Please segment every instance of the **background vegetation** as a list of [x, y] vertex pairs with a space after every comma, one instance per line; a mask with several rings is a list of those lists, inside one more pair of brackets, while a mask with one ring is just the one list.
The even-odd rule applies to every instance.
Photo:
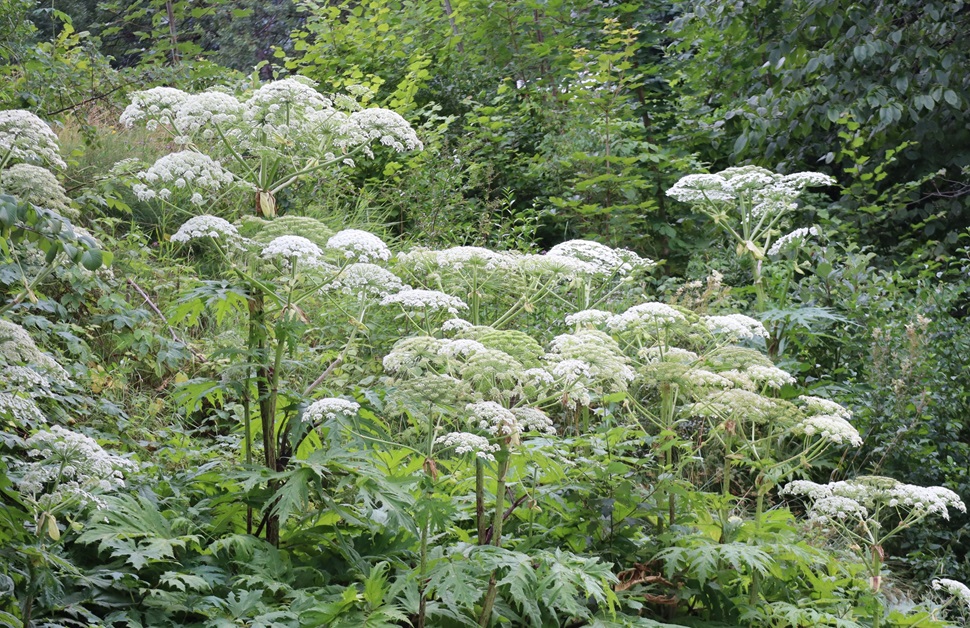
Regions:
[[[62, 164], [47, 158], [52, 181], [20, 167], [35, 163], [0, 144], [0, 626], [718, 625], [961, 626], [969, 599], [933, 579], [970, 580], [966, 515], [895, 511], [870, 543], [819, 525], [812, 499], [781, 492], [791, 479], [822, 483], [885, 475], [908, 485], [943, 487], [970, 498], [970, 8], [962, 1], [9, 0], [0, 7], [0, 110], [30, 110], [52, 126]], [[377, 146], [271, 192], [272, 212], [249, 190], [213, 196], [203, 207], [136, 194], [137, 176], [160, 157], [186, 148], [165, 130], [118, 122], [136, 92], [162, 86], [197, 95], [210, 89], [246, 99], [263, 84], [299, 76], [322, 95], [353, 94], [357, 107], [396, 111], [414, 130], [424, 149], [401, 152]], [[762, 238], [735, 237], [744, 214], [737, 203], [684, 202], [666, 193], [686, 175], [746, 166], [772, 173], [824, 172], [830, 183], [806, 188]], [[378, 304], [387, 295], [319, 289], [340, 277], [349, 262], [376, 263], [411, 287], [445, 292], [468, 304], [472, 331], [444, 328], [448, 316]], [[450, 431], [464, 431], [472, 403], [542, 409], [556, 434], [489, 437], [491, 458], [460, 455], [434, 440]], [[771, 425], [700, 406], [710, 391], [678, 370], [729, 371], [776, 367], [794, 376], [775, 388], [759, 380], [750, 386], [772, 406]], [[438, 363], [417, 347], [409, 370], [386, 368], [410, 338], [474, 341], [521, 366], [517, 374], [466, 368], [459, 354]], [[567, 358], [558, 335], [586, 337], [576, 356], [628, 382], [595, 377], [584, 383], [589, 400], [558, 379], [553, 389], [528, 388], [520, 373]], [[860, 448], [822, 438], [814, 450], [798, 427], [806, 395], [839, 402], [865, 442]], [[310, 239], [337, 277], [304, 273], [295, 259], [269, 267], [261, 249], [280, 235]], [[225, 219], [251, 243], [249, 251], [220, 249], [209, 239], [171, 240], [191, 215], [211, 214]], [[643, 302], [670, 305], [683, 318], [634, 333], [605, 314], [565, 323], [569, 314], [597, 309], [616, 317]], [[349, 227], [375, 233], [390, 246], [386, 259], [343, 254], [329, 239]], [[564, 256], [590, 262], [590, 255], [656, 262], [537, 272], [530, 255], [566, 250]], [[759, 320], [769, 337], [721, 336], [703, 318], [739, 312]], [[320, 146], [292, 134], [280, 168], [316, 168], [328, 159]], [[71, 486], [63, 467], [94, 477], [119, 471], [124, 485]], [[658, 367], [649, 347], [691, 351], [689, 365]], [[230, 164], [231, 147], [193, 137], [192, 147]], [[316, 416], [307, 409], [319, 399], [340, 399], [358, 408]], [[768, 255], [779, 235], [814, 227], [813, 235]], [[56, 425], [68, 434], [60, 453], [43, 443]], [[237, 156], [240, 165], [268, 155], [252, 144]], [[107, 466], [77, 470], [79, 451]], [[577, 239], [611, 249], [553, 248]], [[420, 378], [453, 377], [453, 391]], [[62, 456], [60, 476], [40, 463]]]

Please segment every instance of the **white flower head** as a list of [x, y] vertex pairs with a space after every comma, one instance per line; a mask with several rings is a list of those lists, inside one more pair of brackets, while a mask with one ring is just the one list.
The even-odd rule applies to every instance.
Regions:
[[299, 266], [308, 267], [317, 267], [322, 265], [323, 251], [315, 244], [306, 238], [300, 236], [284, 235], [271, 240], [262, 250], [261, 255], [264, 259], [280, 259], [285, 267], [289, 267], [289, 263], [295, 260]]
[[60, 156], [57, 136], [45, 122], [33, 113], [23, 110], [0, 110], [0, 161], [9, 154], [11, 158], [19, 161], [53, 165], [62, 168], [67, 166]]
[[130, 128], [137, 122], [144, 122], [148, 130], [155, 130], [159, 124], [167, 126], [172, 125], [174, 121], [179, 108], [190, 96], [185, 92], [174, 88], [164, 87], [156, 87], [148, 90], [138, 91], [131, 95], [131, 102], [121, 115], [120, 122]]
[[453, 315], [457, 314], [459, 310], [468, 310], [467, 304], [459, 298], [435, 290], [409, 289], [387, 296], [381, 301], [381, 305], [399, 304], [403, 309], [418, 312], [429, 312], [446, 311]]
[[343, 268], [332, 281], [322, 286], [321, 290], [325, 292], [337, 292], [347, 295], [362, 297], [382, 298], [406, 288], [396, 275], [386, 269], [370, 263], [352, 263]]
[[607, 327], [613, 331], [618, 332], [641, 330], [654, 334], [659, 329], [678, 322], [686, 320], [685, 316], [678, 310], [668, 305], [657, 302], [647, 302], [631, 307], [622, 314], [612, 317], [607, 323]]
[[390, 260], [391, 253], [386, 244], [378, 237], [368, 232], [354, 229], [347, 229], [337, 233], [328, 239], [326, 247], [338, 252], [344, 258], [359, 262], [370, 263]]
[[513, 412], [492, 401], [484, 401], [467, 404], [466, 410], [469, 414], [469, 422], [478, 428], [494, 436], [503, 437], [509, 437], [515, 440], [522, 432], [522, 426]]
[[595, 309], [588, 309], [566, 316], [565, 321], [566, 325], [573, 326], [597, 326], [605, 324], [614, 316], [611, 312]]
[[442, 331], [449, 332], [460, 331], [465, 329], [469, 329], [473, 327], [472, 323], [463, 319], [457, 318], [453, 318], [443, 322], [441, 326]]
[[818, 236], [819, 232], [818, 228], [813, 226], [808, 228], [799, 228], [777, 239], [767, 252], [767, 256], [776, 256], [783, 252], [796, 247], [804, 243], [806, 239], [812, 236]]
[[821, 397], [804, 395], [797, 398], [801, 405], [804, 411], [810, 414], [820, 414], [835, 415], [847, 420], [852, 419], [852, 412], [836, 402]]
[[624, 250], [616, 250], [600, 243], [588, 240], [571, 240], [554, 246], [547, 252], [546, 257], [564, 257], [582, 261], [589, 265], [589, 270], [598, 275], [614, 276], [625, 276], [639, 268], [644, 268], [654, 265], [652, 261], [640, 258], [630, 251]]
[[822, 438], [837, 444], [850, 444], [855, 447], [861, 446], [863, 441], [859, 433], [845, 418], [835, 415], [817, 414], [805, 418], [797, 423], [792, 431], [809, 436], [818, 435]]
[[245, 109], [243, 104], [232, 95], [218, 91], [210, 91], [188, 96], [178, 107], [174, 120], [174, 125], [179, 133], [193, 135], [205, 130], [212, 125], [216, 125], [225, 135], [231, 127], [241, 121]]
[[334, 420], [339, 416], [352, 416], [356, 415], [360, 408], [359, 404], [353, 401], [340, 398], [325, 398], [316, 401], [309, 405], [304, 412], [304, 418], [309, 421], [315, 424], [330, 420]]
[[750, 317], [740, 314], [729, 314], [731, 315], [708, 316], [703, 317], [704, 324], [713, 333], [727, 336], [736, 341], [750, 340], [756, 337], [766, 339], [770, 336], [762, 323]]
[[160, 158], [147, 170], [137, 173], [136, 177], [141, 183], [132, 188], [139, 200], [148, 201], [157, 197], [168, 201], [176, 190], [184, 190], [194, 205], [201, 205], [206, 202], [202, 192], [213, 193], [235, 184], [251, 187], [248, 183], [237, 181], [229, 171], [224, 169], [221, 163], [204, 154], [194, 151], [186, 150], [168, 154]]
[[171, 236], [170, 241], [180, 243], [185, 243], [195, 239], [206, 238], [211, 238], [219, 240], [236, 241], [239, 237], [238, 231], [231, 223], [219, 217], [210, 215], [203, 215], [191, 218], [182, 225], [176, 233]]
[[736, 198], [734, 192], [728, 185], [724, 178], [716, 174], [693, 174], [684, 176], [666, 191], [667, 195], [677, 200], [690, 203], [709, 202], [723, 202], [732, 201]]
[[404, 118], [395, 112], [380, 108], [367, 108], [350, 114], [350, 121], [357, 125], [367, 142], [377, 140], [383, 145], [391, 147], [398, 152], [418, 150], [423, 150], [423, 144], [418, 138], [413, 128]]
[[944, 591], [963, 604], [970, 608], [970, 588], [961, 582], [955, 580], [944, 578], [941, 578], [932, 580], [932, 589], [939, 591]]
[[462, 454], [473, 453], [479, 458], [490, 461], [495, 461], [494, 453], [500, 449], [498, 445], [490, 443], [488, 439], [482, 436], [476, 434], [465, 432], [453, 432], [438, 437], [435, 442], [447, 448], [454, 448], [456, 454]]

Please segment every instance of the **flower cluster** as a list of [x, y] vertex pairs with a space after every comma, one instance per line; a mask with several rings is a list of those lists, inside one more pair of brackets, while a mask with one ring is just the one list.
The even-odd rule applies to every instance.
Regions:
[[800, 228], [778, 238], [767, 252], [767, 255], [774, 256], [778, 254], [802, 243], [810, 236], [818, 236], [819, 232], [818, 228], [813, 226], [808, 228]]
[[659, 328], [675, 323], [686, 320], [684, 314], [669, 305], [657, 302], [647, 302], [629, 308], [624, 312], [609, 319], [607, 323], [608, 328], [615, 332], [638, 331], [644, 331], [651, 334], [657, 332]]
[[22, 426], [23, 425], [35, 426], [41, 424], [46, 423], [46, 419], [37, 405], [32, 399], [22, 397], [15, 393], [0, 392], [0, 414], [9, 417], [14, 421], [14, 425]]
[[550, 257], [563, 257], [578, 260], [586, 263], [591, 274], [611, 276], [626, 276], [635, 270], [652, 266], [654, 262], [639, 257], [634, 253], [624, 250], [616, 250], [597, 242], [586, 240], [571, 240], [557, 245], [551, 248], [545, 256]]
[[369, 108], [353, 112], [350, 116], [350, 120], [358, 127], [366, 141], [378, 140], [381, 144], [391, 147], [398, 152], [417, 150], [423, 150], [423, 145], [410, 125], [404, 118], [395, 112], [380, 108]]
[[339, 416], [351, 416], [356, 415], [360, 408], [358, 403], [340, 398], [324, 398], [314, 402], [307, 407], [304, 413], [304, 419], [316, 424], [322, 423], [326, 421], [334, 420]]
[[354, 229], [347, 229], [334, 234], [327, 242], [326, 247], [337, 252], [346, 259], [364, 263], [390, 260], [391, 253], [386, 244], [378, 237], [368, 232]]
[[500, 449], [498, 445], [490, 443], [488, 439], [479, 435], [466, 432], [452, 432], [439, 437], [434, 442], [448, 448], [454, 447], [456, 454], [462, 454], [473, 453], [479, 458], [490, 461], [495, 461], [494, 453]]
[[378, 297], [382, 298], [399, 291], [405, 288], [400, 279], [389, 271], [379, 266], [368, 263], [355, 263], [345, 266], [334, 279], [320, 288], [325, 292], [334, 292], [361, 297]]
[[21, 464], [18, 488], [47, 511], [77, 501], [81, 506], [94, 505], [103, 509], [104, 504], [97, 494], [124, 488], [124, 473], [137, 470], [137, 466], [134, 462], [107, 452], [90, 437], [55, 425], [47, 431], [38, 432], [26, 441], [28, 456], [34, 460]]
[[858, 447], [862, 445], [863, 440], [857, 430], [844, 418], [834, 415], [819, 414], [806, 417], [793, 427], [793, 433], [809, 436], [818, 435], [825, 439], [837, 444], [849, 443], [853, 446]]
[[429, 312], [446, 311], [454, 315], [460, 310], [468, 309], [467, 304], [459, 298], [439, 291], [418, 289], [407, 289], [386, 297], [381, 301], [381, 305], [399, 304], [403, 309], [416, 312], [431, 311]]
[[57, 137], [48, 125], [33, 113], [23, 110], [0, 111], [0, 165], [10, 160], [48, 164], [63, 168], [67, 165], [60, 156]]
[[181, 190], [190, 195], [190, 202], [198, 207], [206, 203], [205, 198], [198, 190], [209, 192], [216, 192], [233, 184], [235, 180], [232, 174], [223, 168], [221, 163], [202, 153], [187, 150], [168, 154], [160, 158], [146, 171], [139, 172], [136, 177], [142, 182], [132, 187], [139, 200], [148, 201], [157, 197], [166, 201], [172, 197], [173, 190]]
[[265, 259], [280, 259], [283, 266], [288, 268], [293, 260], [303, 267], [317, 267], [322, 265], [323, 251], [315, 244], [309, 240], [300, 236], [286, 235], [275, 238], [262, 249], [261, 256]]
[[[219, 131], [232, 134], [231, 127], [241, 121], [245, 108], [243, 104], [232, 95], [217, 91], [210, 91], [188, 96], [177, 108], [173, 125], [179, 134], [182, 143], [189, 143], [190, 136], [201, 132], [203, 138], [209, 140], [214, 139]], [[209, 128], [213, 126], [219, 129]]]
[[63, 187], [52, 172], [42, 167], [25, 163], [18, 163], [0, 172], [0, 189], [36, 206], [52, 210], [63, 215], [73, 218], [78, 216], [78, 212], [70, 207], [70, 200], [67, 196]]
[[170, 241], [180, 243], [186, 243], [194, 239], [205, 238], [221, 239], [233, 241], [239, 238], [238, 230], [229, 222], [219, 217], [210, 215], [202, 215], [191, 218], [182, 225], [175, 234], [171, 236]]
[[942, 578], [932, 580], [932, 589], [939, 591], [944, 591], [954, 598], [958, 600], [963, 604], [970, 608], [970, 589], [964, 584], [955, 580]]
[[729, 314], [731, 315], [707, 316], [703, 318], [704, 323], [711, 333], [725, 335], [736, 341], [742, 341], [751, 340], [757, 337], [767, 339], [770, 335], [762, 323], [750, 317], [740, 314]]
[[515, 415], [511, 411], [492, 401], [483, 401], [465, 405], [470, 417], [470, 422], [480, 429], [494, 436], [515, 438], [522, 433], [522, 426]]
[[683, 177], [667, 191], [667, 195], [680, 201], [698, 205], [708, 211], [726, 204], [742, 204], [748, 206], [753, 217], [770, 216], [775, 217], [794, 208], [794, 201], [806, 187], [835, 185], [835, 180], [827, 175], [813, 172], [796, 173], [785, 176], [776, 174], [766, 169], [754, 166], [741, 166], [727, 169], [715, 174], [694, 174]]
[[57, 361], [39, 349], [24, 327], [0, 318], [0, 363], [11, 365], [29, 365], [35, 369], [39, 368], [52, 380], [64, 384], [72, 383], [69, 375]]
[[166, 126], [171, 126], [175, 119], [178, 108], [189, 99], [189, 94], [177, 89], [166, 87], [156, 87], [148, 90], [135, 92], [131, 97], [131, 102], [125, 109], [120, 118], [121, 123], [130, 128], [137, 122], [144, 121], [148, 130], [155, 130], [159, 124]]
[[614, 315], [610, 312], [596, 309], [588, 309], [566, 316], [565, 321], [566, 325], [573, 326], [596, 326], [605, 324], [612, 319]]
[[803, 495], [816, 502], [833, 497], [839, 497], [853, 500], [871, 512], [878, 506], [887, 506], [898, 511], [907, 510], [911, 515], [924, 516], [931, 514], [939, 514], [945, 519], [949, 520], [949, 508], [955, 508], [962, 512], [966, 512], [966, 506], [956, 493], [943, 487], [923, 487], [902, 483], [891, 478], [875, 476], [862, 476], [853, 480], [833, 482], [825, 485], [803, 480], [792, 481], [782, 489], [782, 494]]

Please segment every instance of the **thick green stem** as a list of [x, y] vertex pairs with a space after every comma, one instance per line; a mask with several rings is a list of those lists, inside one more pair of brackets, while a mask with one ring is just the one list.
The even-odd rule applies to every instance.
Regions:
[[[755, 541], [760, 543], [760, 534], [762, 525], [765, 492], [759, 486], [756, 499], [755, 524]], [[749, 601], [751, 605], [756, 605], [760, 598], [761, 574], [757, 569], [752, 569], [752, 580], [749, 595]]]
[[486, 545], [487, 523], [485, 515], [484, 496], [484, 460], [476, 456], [475, 462], [476, 464], [476, 513], [478, 537], [478, 545]]
[[[494, 515], [493, 519], [491, 545], [501, 547], [501, 536], [504, 517], [504, 495], [506, 488], [506, 476], [509, 466], [511, 455], [508, 444], [503, 442], [501, 452], [497, 455], [498, 465]], [[492, 611], [497, 595], [497, 584], [496, 573], [492, 572], [479, 619], [479, 625], [483, 627], [490, 625]]]

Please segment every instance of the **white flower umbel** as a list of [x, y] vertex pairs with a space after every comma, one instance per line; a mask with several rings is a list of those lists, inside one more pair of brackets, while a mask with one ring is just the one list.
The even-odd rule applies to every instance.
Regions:
[[50, 356], [39, 349], [27, 331], [19, 325], [0, 318], [0, 362], [10, 365], [28, 365], [36, 369], [41, 369], [51, 381], [55, 381], [62, 384], [69, 385], [73, 383], [69, 375], [59, 363]]
[[358, 262], [369, 262], [388, 261], [391, 256], [390, 250], [380, 238], [368, 232], [354, 229], [348, 229], [336, 233], [327, 241], [326, 248], [336, 251], [343, 258]]
[[464, 432], [453, 432], [438, 437], [435, 442], [447, 448], [454, 448], [455, 453], [460, 454], [474, 453], [479, 458], [490, 461], [495, 461], [494, 453], [500, 449], [499, 445], [490, 443], [487, 438], [472, 433]]
[[605, 324], [614, 316], [611, 312], [595, 309], [588, 309], [566, 316], [565, 321], [566, 325], [573, 326], [597, 326]]
[[70, 207], [70, 201], [63, 187], [57, 179], [55, 175], [45, 168], [31, 164], [18, 163], [0, 172], [0, 191], [16, 196], [22, 200], [73, 218], [79, 215], [77, 211]]
[[433, 366], [440, 364], [442, 360], [439, 354], [443, 340], [428, 336], [411, 336], [397, 341], [390, 352], [383, 359], [383, 365], [386, 372], [393, 375], [401, 376], [405, 375], [414, 376], [420, 375]]
[[418, 312], [429, 312], [446, 311], [454, 315], [460, 310], [468, 309], [467, 304], [459, 298], [434, 290], [412, 289], [402, 291], [386, 297], [381, 301], [381, 305], [388, 305], [399, 304], [405, 311]]
[[592, 264], [572, 257], [545, 254], [539, 255], [530, 254], [517, 257], [517, 264], [520, 271], [526, 274], [545, 276], [551, 275], [565, 281], [572, 281], [579, 278], [589, 277], [598, 274], [598, 268]]
[[30, 461], [19, 463], [20, 477], [17, 487], [42, 508], [51, 512], [77, 503], [82, 506], [93, 505], [104, 508], [104, 502], [97, 496], [125, 487], [124, 473], [137, 470], [137, 466], [134, 462], [107, 452], [90, 437], [55, 425], [47, 431], [38, 432], [26, 441]]
[[474, 267], [488, 272], [511, 269], [517, 265], [517, 257], [510, 253], [490, 250], [482, 247], [466, 246], [459, 246], [438, 251], [418, 249], [399, 256], [398, 261], [404, 263], [417, 272], [429, 272], [437, 269], [455, 271], [461, 271], [468, 267]]
[[160, 158], [148, 169], [135, 175], [141, 182], [132, 188], [139, 200], [148, 201], [157, 197], [167, 202], [176, 192], [190, 197], [190, 202], [196, 205], [203, 205], [206, 201], [202, 191], [209, 194], [215, 193], [235, 183], [251, 187], [243, 182], [237, 182], [231, 173], [223, 168], [221, 163], [204, 154], [187, 150], [168, 154]]
[[719, 371], [720, 375], [732, 381], [738, 387], [754, 391], [758, 391], [766, 387], [777, 390], [786, 385], [795, 384], [795, 378], [783, 370], [776, 367], [755, 364], [748, 366], [742, 370], [732, 369], [725, 371]]
[[806, 228], [799, 228], [777, 239], [767, 252], [768, 256], [776, 256], [783, 252], [801, 245], [808, 237], [820, 235], [816, 226]]
[[317, 267], [322, 265], [323, 251], [311, 241], [300, 236], [286, 235], [275, 238], [262, 249], [261, 255], [264, 259], [281, 261], [284, 267], [289, 268], [290, 263], [295, 261], [299, 267]]
[[340, 272], [332, 281], [322, 286], [321, 290], [325, 292], [336, 292], [346, 295], [361, 297], [382, 298], [406, 288], [398, 277], [386, 269], [371, 263], [354, 263], [346, 266]]
[[691, 364], [699, 360], [699, 356], [695, 352], [676, 347], [669, 347], [655, 346], [644, 348], [638, 351], [638, 356], [648, 363], [669, 362]]
[[863, 440], [857, 430], [845, 419], [835, 415], [818, 414], [806, 417], [794, 425], [793, 433], [809, 436], [817, 435], [836, 444], [850, 444], [856, 447], [862, 446]]
[[293, 77], [262, 84], [244, 104], [243, 120], [255, 130], [269, 136], [285, 137], [291, 130], [308, 131], [305, 126], [309, 113], [332, 109], [332, 102], [317, 91], [314, 82], [303, 77]]
[[702, 318], [705, 325], [712, 333], [726, 336], [735, 341], [743, 341], [758, 338], [767, 339], [770, 335], [762, 323], [750, 317], [740, 314], [732, 314], [716, 316], [706, 316]]
[[848, 420], [852, 418], [852, 412], [837, 403], [827, 399], [815, 396], [803, 396], [796, 398], [801, 405], [806, 413], [813, 414], [826, 414], [838, 416], [844, 419]]
[[5, 366], [0, 373], [0, 383], [9, 390], [17, 390], [34, 398], [41, 397], [48, 397], [51, 391], [50, 386], [50, 381], [47, 377], [27, 366]]
[[671, 188], [666, 191], [666, 195], [682, 202], [692, 203], [711, 202], [726, 202], [735, 200], [734, 192], [728, 185], [724, 178], [715, 174], [693, 174], [682, 177]]
[[176, 233], [171, 236], [170, 241], [180, 243], [186, 243], [195, 239], [208, 238], [232, 241], [239, 239], [238, 231], [231, 223], [219, 217], [210, 215], [203, 215], [191, 218], [182, 225]]
[[902, 521], [901, 525], [906, 525], [931, 514], [938, 514], [945, 519], [949, 519], [949, 509], [953, 508], [966, 513], [966, 506], [956, 493], [943, 487], [924, 487], [902, 483], [892, 478], [876, 476], [862, 476], [852, 480], [833, 482], [825, 485], [803, 480], [792, 481], [782, 490], [782, 494], [803, 495], [813, 500], [817, 500], [834, 496], [843, 497], [854, 500], [873, 512], [880, 508], [890, 508]]
[[684, 314], [669, 305], [657, 302], [647, 302], [632, 307], [622, 313], [611, 318], [607, 323], [607, 327], [614, 332], [620, 332], [642, 330], [651, 334], [668, 325], [686, 320]]
[[535, 408], [527, 407], [519, 407], [511, 410], [518, 420], [523, 433], [530, 432], [536, 432], [548, 435], [556, 435], [556, 429], [550, 417], [540, 410]]
[[36, 404], [32, 399], [22, 397], [15, 393], [0, 392], [0, 415], [4, 415], [13, 421], [14, 425], [21, 427], [26, 426], [35, 426], [46, 423], [46, 419]]
[[224, 134], [229, 133], [231, 128], [241, 121], [245, 108], [243, 104], [232, 95], [217, 91], [209, 91], [188, 96], [186, 100], [178, 107], [174, 120], [174, 125], [178, 133], [185, 136], [192, 136], [200, 133], [205, 140], [214, 140], [220, 131]]
[[442, 331], [447, 332], [452, 332], [464, 330], [474, 327], [471, 322], [458, 318], [453, 318], [443, 322], [441, 326]]
[[596, 274], [609, 276], [613, 275], [624, 276], [639, 268], [646, 268], [653, 265], [652, 261], [640, 258], [629, 251], [618, 251], [597, 242], [586, 240], [571, 240], [557, 245], [551, 248], [546, 255], [550, 257], [565, 257], [579, 260], [590, 265], [592, 271]]
[[66, 164], [60, 156], [57, 137], [51, 129], [41, 118], [30, 112], [23, 110], [0, 111], [0, 166], [7, 164], [10, 160], [37, 163], [65, 168]]
[[325, 398], [316, 401], [309, 405], [304, 412], [304, 419], [314, 424], [318, 424], [330, 420], [334, 420], [341, 416], [355, 416], [360, 409], [360, 405], [356, 402], [340, 398]]
[[368, 141], [378, 140], [383, 145], [392, 147], [397, 152], [423, 150], [423, 145], [409, 123], [401, 116], [395, 112], [380, 108], [370, 108], [350, 113], [350, 120], [356, 124]]
[[468, 404], [465, 409], [469, 414], [469, 422], [477, 428], [497, 437], [508, 437], [514, 440], [523, 432], [522, 426], [513, 412], [492, 401], [485, 401]]
[[932, 589], [945, 592], [964, 605], [970, 608], [970, 588], [961, 582], [955, 580], [944, 578], [941, 578], [932, 580]]
[[851, 498], [834, 495], [817, 499], [809, 512], [809, 520], [824, 524], [832, 519], [864, 521], [868, 516], [868, 511], [863, 505]]
[[455, 358], [466, 357], [487, 349], [483, 344], [471, 339], [454, 339], [452, 340], [443, 340], [438, 352], [442, 357], [451, 358]]
[[155, 130], [159, 124], [166, 126], [172, 126], [179, 108], [189, 98], [189, 94], [178, 89], [166, 87], [156, 87], [148, 90], [138, 91], [131, 95], [131, 102], [121, 115], [120, 122], [130, 128], [136, 123], [144, 123], [149, 130]]

